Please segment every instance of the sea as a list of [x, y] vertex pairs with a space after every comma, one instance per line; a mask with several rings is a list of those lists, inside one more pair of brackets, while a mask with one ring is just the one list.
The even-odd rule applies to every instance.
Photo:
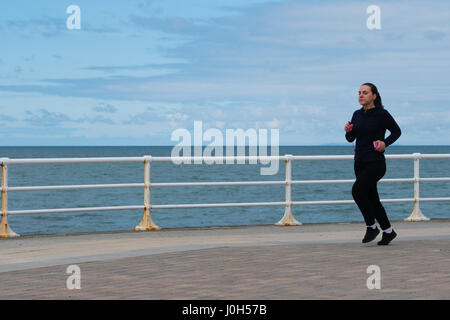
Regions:
[[[144, 163], [84, 163], [80, 164], [12, 164], [8, 166], [8, 187], [26, 186], [138, 183], [144, 183]], [[143, 210], [118, 210], [116, 211], [27, 214], [12, 214], [8, 216], [8, 222], [13, 231], [22, 235], [119, 231], [131, 230], [140, 223], [143, 214]], [[140, 205], [144, 204], [144, 188], [138, 188], [66, 190], [8, 191], [8, 211], [20, 210]], [[152, 220], [162, 228], [262, 225], [274, 224], [282, 218], [285, 210], [284, 206], [260, 206], [254, 207], [203, 208], [185, 209], [152, 209], [151, 214]], [[254, 186], [202, 186], [180, 187], [151, 187], [151, 205], [178, 204], [256, 202], [284, 202], [285, 185], [258, 185]], [[261, 175], [261, 168], [268, 168], [269, 164], [181, 164], [153, 162], [151, 166], [151, 183], [163, 182], [240, 181], [281, 181], [285, 179], [284, 162], [280, 161], [278, 172], [272, 175]], [[110, 157], [170, 156], [173, 146], [93, 147], [0, 147], [0, 157], [21, 158]], [[363, 222], [361, 214], [355, 203], [330, 205], [297, 205], [292, 208], [294, 217], [303, 224], [312, 223]], [[292, 167], [292, 180], [354, 179], [353, 160], [348, 160], [328, 161], [294, 161]], [[339, 184], [304, 184], [292, 186], [292, 201], [352, 200], [351, 183]], [[279, 146], [279, 155], [354, 155], [353, 145], [345, 146]], [[378, 189], [381, 199], [413, 198], [413, 182], [386, 183], [379, 182]], [[450, 159], [421, 159], [420, 164], [420, 177], [450, 177]], [[390, 146], [385, 154], [410, 154], [414, 153], [433, 154], [450, 153], [450, 146]], [[413, 178], [413, 160], [387, 160], [387, 171], [384, 178]], [[420, 197], [450, 197], [450, 181], [420, 182]], [[431, 219], [450, 218], [450, 202], [421, 202], [420, 207], [424, 215]], [[392, 221], [405, 219], [412, 213], [413, 202], [383, 203], [389, 217]]]

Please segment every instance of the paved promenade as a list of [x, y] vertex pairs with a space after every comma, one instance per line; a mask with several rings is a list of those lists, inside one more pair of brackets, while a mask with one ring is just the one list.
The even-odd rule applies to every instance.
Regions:
[[[309, 224], [293, 227], [257, 226], [171, 229], [152, 232], [125, 232], [43, 236], [24, 236], [14, 239], [0, 239], [0, 299], [237, 299], [450, 299], [450, 219], [440, 219], [426, 222], [392, 222], [399, 236], [388, 246], [377, 246], [375, 241], [369, 244], [361, 244], [365, 226], [361, 223]], [[78, 265], [81, 271], [81, 289], [69, 290], [65, 284], [69, 276], [66, 272], [68, 265]], [[366, 281], [373, 275], [366, 272], [369, 265], [377, 265], [380, 269], [381, 288], [369, 290]]]

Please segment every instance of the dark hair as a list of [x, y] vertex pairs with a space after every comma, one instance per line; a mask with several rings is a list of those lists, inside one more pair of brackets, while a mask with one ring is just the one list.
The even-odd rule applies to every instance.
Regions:
[[382, 109], [384, 108], [382, 104], [382, 100], [377, 88], [374, 84], [370, 83], [365, 83], [361, 85], [364, 85], [369, 86], [371, 89], [372, 94], [376, 94], [376, 98], [374, 101], [374, 103], [375, 107], [379, 107]]

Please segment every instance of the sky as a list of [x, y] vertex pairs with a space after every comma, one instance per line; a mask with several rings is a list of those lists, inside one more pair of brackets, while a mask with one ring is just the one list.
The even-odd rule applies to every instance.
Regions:
[[[450, 145], [450, 4], [447, 0], [423, 1], [367, 1], [165, 0], [108, 0], [34, 1], [16, 0], [0, 2], [0, 146], [143, 145], [174, 145], [179, 142], [171, 140], [172, 133], [181, 127], [193, 132], [194, 121], [201, 121], [204, 129], [213, 128], [225, 133], [227, 129], [279, 130], [279, 145], [307, 145], [346, 144], [343, 127], [359, 107], [357, 93], [362, 83], [371, 82], [377, 85], [385, 107], [397, 121], [403, 132], [397, 145]], [[366, 10], [372, 4], [379, 8], [379, 29], [368, 28], [367, 22], [373, 15]], [[74, 22], [72, 13], [66, 11], [71, 4], [80, 7], [80, 29], [71, 29], [66, 25]]]

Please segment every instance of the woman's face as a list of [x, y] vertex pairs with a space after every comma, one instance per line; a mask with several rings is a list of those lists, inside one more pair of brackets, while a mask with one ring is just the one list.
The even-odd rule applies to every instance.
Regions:
[[359, 95], [358, 99], [359, 103], [363, 106], [368, 106], [372, 104], [376, 98], [376, 94], [373, 94], [370, 87], [366, 85], [362, 85], [364, 86], [361, 86], [358, 94]]

